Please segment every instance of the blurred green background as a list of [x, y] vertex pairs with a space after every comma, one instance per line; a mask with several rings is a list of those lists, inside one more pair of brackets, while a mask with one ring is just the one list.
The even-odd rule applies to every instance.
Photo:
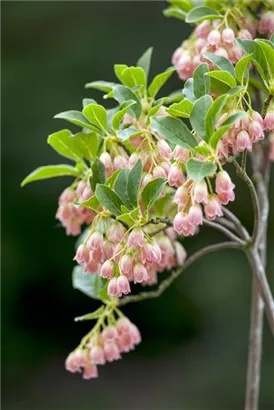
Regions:
[[[91, 96], [101, 101], [100, 93], [84, 90], [83, 83], [101, 79], [114, 81], [113, 63], [134, 64], [139, 56], [150, 46], [154, 46], [152, 75], [162, 71], [170, 65], [171, 53], [189, 33], [190, 29], [182, 22], [162, 17], [164, 2], [112, 2], [2, 2], [2, 355], [2, 404], [4, 410], [159, 410], [232, 410], [243, 409], [246, 370], [251, 276], [244, 256], [236, 251], [225, 251], [205, 257], [190, 268], [160, 299], [125, 307], [125, 313], [140, 327], [144, 341], [134, 352], [124, 355], [123, 360], [101, 367], [99, 380], [82, 381], [80, 375], [68, 374], [64, 369], [64, 358], [89, 329], [90, 323], [74, 323], [72, 318], [95, 309], [98, 304], [71, 287], [75, 238], [66, 236], [55, 220], [57, 197], [69, 182], [63, 179], [40, 182], [20, 189], [20, 181], [38, 165], [64, 163], [46, 143], [47, 135], [69, 125], [58, 120], [53, 120], [53, 115], [62, 111], [81, 108], [81, 98]], [[274, 345], [267, 326], [265, 326], [260, 405], [261, 410], [274, 409]], [[236, 190], [237, 200], [231, 207], [250, 229], [252, 222], [251, 204], [245, 187], [239, 182]], [[189, 254], [207, 243], [214, 243], [223, 237], [203, 227], [199, 235], [184, 242]], [[274, 244], [274, 208], [272, 207], [269, 223], [269, 247], [268, 272], [273, 288]], [[169, 92], [179, 88], [181, 84], [175, 75], [162, 92]]]

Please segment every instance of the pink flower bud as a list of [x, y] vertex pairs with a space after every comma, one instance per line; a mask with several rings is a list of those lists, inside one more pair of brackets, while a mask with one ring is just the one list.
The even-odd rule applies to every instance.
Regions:
[[80, 181], [79, 182], [77, 186], [76, 191], [76, 192], [79, 197], [81, 197], [86, 186], [86, 182], [82, 180]]
[[89, 273], [96, 274], [98, 272], [99, 268], [99, 263], [94, 260], [90, 260], [89, 262], [84, 265], [84, 267], [83, 272], [85, 273]]
[[208, 192], [207, 185], [204, 179], [202, 181], [195, 184], [194, 189], [194, 195], [193, 195], [195, 202], [200, 203], [207, 204], [208, 200]]
[[82, 244], [77, 248], [76, 254], [74, 258], [74, 260], [76, 260], [78, 264], [81, 264], [88, 263], [90, 255], [89, 249], [87, 248]]
[[212, 27], [209, 21], [207, 20], [205, 20], [197, 26], [195, 30], [195, 32], [196, 36], [201, 38], [206, 39], [212, 28]]
[[130, 293], [130, 285], [127, 277], [123, 275], [120, 275], [117, 280], [117, 285], [119, 294], [126, 294]]
[[133, 275], [134, 283], [141, 283], [141, 282], [149, 280], [149, 276], [147, 271], [145, 267], [139, 263], [135, 265], [133, 269]]
[[115, 243], [120, 242], [123, 238], [125, 234], [125, 229], [121, 223], [115, 222], [110, 226], [110, 227], [108, 230], [108, 238], [110, 242], [114, 242]]
[[190, 223], [196, 226], [202, 225], [203, 221], [203, 213], [200, 205], [196, 204], [195, 204], [191, 206], [188, 213], [188, 216]]
[[274, 12], [272, 11], [266, 11], [261, 17], [259, 24], [258, 30], [261, 34], [265, 34], [270, 37], [270, 36], [274, 31]]
[[110, 154], [107, 152], [105, 152], [101, 154], [100, 157], [101, 162], [102, 162], [107, 170], [111, 170], [113, 169], [112, 160]]
[[210, 45], [215, 46], [219, 44], [221, 40], [221, 35], [219, 31], [214, 29], [214, 30], [211, 31], [208, 36], [207, 40]]
[[261, 126], [263, 129], [264, 127], [264, 122], [261, 116], [257, 111], [253, 111], [251, 117], [252, 115], [252, 118], [253, 120], [258, 122]]
[[65, 364], [65, 366], [66, 370], [72, 372], [70, 373], [75, 373], [79, 371], [81, 366], [81, 365], [77, 356], [76, 352], [71, 352], [66, 359]]
[[220, 140], [218, 144], [218, 157], [221, 158], [227, 158], [229, 154], [229, 150], [228, 145], [223, 142], [225, 141]]
[[147, 174], [143, 177], [142, 181], [141, 186], [143, 189], [148, 183], [152, 181], [153, 178], [151, 174]]
[[235, 37], [234, 32], [232, 29], [228, 28], [227, 28], [222, 31], [222, 41], [227, 43], [231, 43], [233, 42]]
[[102, 250], [103, 246], [103, 235], [97, 232], [94, 232], [90, 237], [87, 242], [87, 246], [91, 249], [98, 249], [98, 248]]
[[120, 260], [121, 256], [121, 252], [123, 248], [123, 245], [120, 243], [119, 243], [114, 247], [113, 254], [113, 258], [115, 262], [118, 262]]
[[168, 237], [171, 241], [174, 241], [175, 240], [177, 236], [176, 232], [175, 232], [173, 227], [170, 227], [165, 230], [167, 231], [165, 231]]
[[81, 200], [84, 201], [89, 199], [89, 197], [90, 199], [93, 193], [90, 186], [88, 185], [87, 184], [83, 191], [81, 196]]
[[176, 145], [174, 150], [172, 154], [172, 157], [175, 159], [181, 161], [179, 162], [187, 163], [185, 162], [189, 159], [190, 153], [190, 151], [184, 148], [179, 146], [180, 145]]
[[119, 296], [121, 295], [117, 284], [117, 278], [115, 277], [113, 277], [110, 281], [108, 285], [108, 287], [107, 291], [108, 295], [113, 296]]
[[228, 59], [228, 53], [225, 48], [221, 47], [217, 49], [214, 53], [215, 55], [223, 57], [227, 59]]
[[247, 149], [248, 151], [252, 151], [252, 143], [250, 139], [249, 134], [244, 129], [237, 134], [236, 145], [237, 151], [242, 152], [246, 150]]
[[115, 360], [117, 360], [121, 358], [120, 354], [119, 349], [116, 343], [110, 342], [104, 344], [104, 354], [107, 361], [111, 362]]
[[143, 247], [145, 242], [144, 237], [144, 233], [142, 229], [140, 228], [135, 228], [130, 234], [128, 238], [127, 245], [130, 247]]
[[127, 168], [128, 164], [128, 159], [123, 156], [119, 155], [114, 158], [114, 168], [115, 170]]
[[238, 33], [238, 37], [241, 39], [247, 40], [251, 40], [253, 39], [252, 35], [249, 30], [245, 29], [241, 29]]
[[169, 185], [178, 187], [183, 184], [184, 180], [184, 175], [182, 170], [178, 165], [174, 163], [171, 167], [168, 176], [168, 181]]
[[265, 130], [270, 131], [274, 131], [274, 111], [268, 111], [264, 119], [264, 126]]
[[237, 46], [233, 46], [228, 52], [228, 58], [231, 63], [235, 64], [243, 55], [243, 51]]
[[233, 190], [235, 187], [235, 185], [233, 184], [229, 175], [226, 171], [222, 171], [218, 173], [216, 179], [216, 192], [219, 193], [227, 192]]
[[160, 263], [162, 255], [161, 250], [157, 242], [155, 240], [150, 244], [151, 243], [146, 243], [142, 249], [141, 259], [142, 263], [146, 263], [151, 264], [156, 263]]
[[66, 204], [68, 204], [74, 202], [76, 198], [75, 197], [75, 192], [70, 188], [66, 188], [62, 193], [59, 198], [59, 205]]
[[126, 254], [124, 255], [123, 255], [120, 261], [120, 268], [123, 274], [127, 275], [126, 276], [131, 274], [133, 266], [133, 257]]
[[160, 140], [157, 142], [157, 146], [160, 156], [166, 159], [169, 159], [171, 157], [171, 153], [172, 153], [171, 149], [168, 144], [165, 140]]
[[182, 49], [180, 48], [182, 47], [180, 47], [176, 49], [172, 55], [172, 60], [171, 58], [172, 65], [176, 66], [181, 56]]
[[96, 365], [94, 364], [89, 364], [84, 368], [83, 375], [83, 379], [87, 379], [86, 380], [93, 378], [97, 378], [98, 376], [98, 370]]
[[130, 330], [130, 334], [132, 338], [133, 343], [136, 345], [140, 343], [141, 341], [141, 335], [139, 329], [133, 324], [131, 324]]
[[119, 334], [128, 333], [130, 332], [131, 323], [129, 319], [125, 317], [121, 317], [123, 318], [118, 319], [116, 323], [116, 327]]
[[183, 265], [183, 264], [185, 260], [187, 255], [185, 250], [183, 246], [177, 241], [174, 243], [176, 254], [177, 260], [179, 265]]
[[177, 213], [173, 221], [173, 225], [175, 230], [178, 234], [182, 234], [185, 236], [190, 236], [194, 235], [196, 230], [196, 226], [191, 223], [187, 214], [184, 214], [180, 212], [178, 213]]
[[132, 153], [130, 157], [129, 158], [128, 164], [130, 169], [132, 169], [136, 163], [137, 163], [140, 158], [140, 156], [136, 153]]
[[234, 201], [235, 199], [235, 194], [233, 190], [229, 190], [231, 191], [222, 192], [218, 193], [218, 198], [221, 204], [226, 205], [227, 205], [229, 201]]
[[94, 346], [91, 348], [90, 355], [91, 360], [94, 364], [98, 364], [102, 365], [106, 363], [105, 362], [104, 352], [102, 348], [103, 347], [98, 346]]
[[110, 260], [106, 260], [103, 264], [101, 268], [101, 272], [100, 273], [103, 278], [108, 279], [112, 279], [113, 276], [114, 266], [113, 262]]
[[208, 220], [213, 220], [218, 216], [223, 216], [223, 214], [219, 200], [216, 195], [210, 195], [208, 199], [208, 202], [204, 207], [205, 214]]
[[103, 243], [103, 255], [104, 259], [108, 259], [112, 258], [112, 257], [114, 253], [114, 248], [113, 244], [109, 241], [105, 240]]
[[262, 127], [259, 122], [255, 121], [252, 121], [249, 126], [248, 131], [252, 142], [254, 142], [265, 139], [264, 138], [264, 132]]
[[167, 176], [166, 171], [160, 166], [156, 166], [153, 170], [153, 177], [156, 178], [166, 178]]
[[269, 157], [270, 161], [274, 161], [274, 135], [273, 132], [270, 136], [270, 144]]
[[116, 340], [118, 336], [118, 332], [115, 326], [108, 326], [103, 330], [102, 335], [102, 337], [105, 343], [106, 342], [110, 342]]

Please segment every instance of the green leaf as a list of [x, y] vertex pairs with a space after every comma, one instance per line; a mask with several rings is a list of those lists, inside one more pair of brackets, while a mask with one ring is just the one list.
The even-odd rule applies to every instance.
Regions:
[[221, 82], [226, 84], [227, 85], [232, 88], [237, 86], [236, 81], [234, 77], [228, 72], [226, 71], [214, 70], [207, 73], [207, 77], [208, 76], [212, 77]]
[[99, 202], [107, 209], [115, 215], [120, 215], [121, 213], [121, 205], [123, 205], [122, 199], [110, 188], [106, 185], [97, 184], [95, 192], [95, 194]]
[[196, 182], [200, 182], [204, 177], [209, 176], [215, 173], [216, 168], [215, 164], [211, 161], [205, 161], [203, 162], [193, 158], [191, 158], [187, 161], [186, 165], [186, 168], [188, 176], [194, 181]]
[[116, 84], [117, 86], [117, 84], [113, 82], [101, 81], [95, 81], [85, 84], [85, 88], [88, 89], [90, 88], [105, 92], [109, 93]]
[[198, 65], [193, 74], [193, 88], [194, 94], [196, 98], [199, 98], [209, 93], [210, 85], [210, 79], [204, 74], [208, 73], [209, 69], [208, 65], [205, 63]]
[[204, 57], [211, 62], [218, 68], [221, 70], [229, 72], [233, 77], [234, 75], [234, 68], [232, 63], [224, 57], [222, 56], [217, 56], [216, 54], [210, 53], [206, 53], [205, 52]]
[[169, 2], [172, 6], [176, 6], [177, 7], [183, 11], [185, 12], [189, 12], [192, 9], [193, 5], [193, 4], [191, 0], [169, 0]]
[[129, 173], [130, 171], [127, 169], [122, 169], [117, 178], [116, 179], [114, 187], [115, 192], [119, 195], [127, 209], [131, 209], [131, 203], [128, 196], [127, 188]]
[[77, 148], [77, 143], [74, 142], [76, 141], [72, 138], [72, 134], [71, 131], [64, 129], [52, 134], [48, 136], [47, 142], [58, 154], [70, 159], [77, 161], [81, 159], [82, 155]]
[[252, 54], [248, 54], [240, 59], [237, 63], [235, 67], [235, 75], [240, 84], [244, 84], [244, 79], [246, 75], [246, 82], [248, 82], [249, 74], [249, 68], [252, 56]]
[[106, 132], [107, 128], [107, 112], [105, 108], [101, 105], [97, 104], [89, 104], [83, 109], [83, 113], [86, 118], [93, 124], [97, 126], [99, 128], [104, 132]]
[[227, 95], [222, 95], [215, 100], [210, 107], [206, 115], [205, 119], [206, 129], [206, 133], [207, 141], [208, 141], [213, 133], [214, 132], [218, 117], [227, 100]]
[[125, 69], [121, 72], [122, 83], [125, 85], [131, 88], [132, 88], [136, 86], [146, 86], [146, 75], [144, 71], [141, 67], [129, 67]]
[[[262, 41], [261, 39], [257, 39], [256, 38], [255, 43], [257, 43], [261, 49], [263, 54], [264, 54], [266, 64], [265, 68], [263, 65], [262, 68], [264, 69], [266, 68], [268, 75], [270, 77], [268, 80], [274, 79], [274, 50], [271, 44], [270, 46], [266, 41]], [[254, 57], [256, 58], [256, 52]]]
[[158, 111], [162, 105], [161, 103], [156, 105], [155, 105], [152, 107], [150, 109], [147, 115], [147, 119], [146, 123], [149, 124], [150, 117], [155, 116], [153, 115], [157, 114]]
[[87, 105], [92, 104], [97, 104], [97, 103], [94, 99], [88, 98], [84, 98], [82, 101], [82, 105], [84, 109]]
[[93, 132], [80, 132], [71, 136], [72, 140], [74, 140], [74, 142], [82, 156], [89, 160], [92, 160], [97, 154], [100, 143], [101, 138], [95, 133]]
[[167, 97], [168, 99], [168, 103], [170, 104], [174, 103], [178, 103], [185, 98], [184, 97], [184, 96], [181, 89], [179, 90], [177, 90], [173, 92]]
[[82, 316], [76, 317], [74, 320], [75, 322], [88, 320], [92, 320], [100, 318], [104, 311], [105, 307], [103, 304], [102, 306], [98, 308], [98, 309], [91, 313], [86, 314]]
[[92, 176], [90, 178], [90, 184], [93, 191], [95, 191], [97, 183], [98, 184], [104, 184], [105, 182], [105, 166], [99, 158], [96, 158], [91, 168], [92, 172]]
[[237, 86], [237, 87], [229, 89], [227, 92], [227, 95], [228, 99], [233, 98], [239, 94], [243, 91], [245, 91], [245, 87], [243, 86]]
[[154, 48], [150, 47], [145, 52], [139, 59], [137, 62], [137, 66], [142, 68], [145, 72], [147, 79], [149, 74], [150, 68], [151, 60], [153, 49]]
[[121, 104], [125, 102], [127, 102], [131, 100], [135, 101], [136, 103], [129, 111], [130, 115], [135, 117], [138, 119], [141, 113], [141, 103], [140, 101], [133, 91], [129, 88], [125, 86], [121, 85], [118, 85], [114, 87], [113, 92], [114, 98]]
[[132, 106], [136, 104], [136, 101], [132, 100], [128, 101], [127, 101], [121, 104], [120, 109], [113, 117], [112, 120], [112, 125], [114, 129], [119, 129], [120, 125], [120, 123], [126, 113]]
[[141, 178], [142, 172], [142, 163], [140, 159], [139, 159], [132, 169], [130, 170], [127, 181], [126, 187], [127, 193], [129, 200], [133, 207], [137, 206], [138, 202], [138, 200], [137, 195]]
[[197, 145], [197, 142], [185, 124], [180, 120], [176, 118], [168, 117], [163, 117], [160, 116], [156, 117], [151, 117], [151, 126], [152, 130], [157, 132], [166, 138], [166, 140], [172, 144], [178, 145], [190, 150]]
[[79, 290], [86, 295], [92, 298], [102, 300], [99, 294], [101, 290], [105, 285], [106, 281], [98, 274], [84, 274], [83, 271], [83, 266], [75, 266], [73, 270], [72, 277], [72, 284], [74, 289], [78, 289]]
[[191, 78], [187, 80], [184, 85], [183, 92], [184, 97], [192, 102], [195, 102], [196, 99], [194, 94], [193, 87], [193, 78]]
[[110, 188], [114, 188], [114, 184], [115, 184], [117, 178], [122, 170], [121, 169], [117, 169], [119, 170], [114, 171], [110, 177], [105, 181], [105, 185], [109, 186]]
[[95, 212], [97, 212], [100, 206], [100, 204], [95, 195], [92, 196], [92, 197], [87, 200], [83, 201], [80, 203], [74, 204], [76, 203], [72, 204], [77, 207], [85, 207], [91, 209]]
[[84, 128], [93, 130], [98, 132], [98, 128], [96, 126], [89, 123], [82, 113], [82, 112], [74, 110], [70, 110], [72, 111], [68, 111], [57, 114], [53, 117], [56, 119], [63, 119], [71, 123], [81, 127]]
[[198, 135], [204, 140], [206, 136], [205, 117], [211, 105], [213, 100], [212, 99], [209, 95], [204, 95], [198, 99], [195, 103], [192, 110], [190, 117], [190, 122], [193, 128]]
[[152, 81], [148, 88], [148, 92], [150, 96], [154, 98], [157, 94], [161, 88], [166, 82], [176, 69], [173, 67], [169, 67], [166, 71], [162, 73], [155, 76]]
[[270, 40], [272, 43], [273, 45], [274, 43], [274, 33], [273, 33], [270, 38]]
[[78, 177], [79, 175], [79, 171], [75, 168], [71, 166], [67, 165], [49, 165], [47, 166], [43, 166], [36, 169], [32, 172], [22, 181], [21, 186], [22, 187], [31, 182], [55, 177], [66, 176], [71, 176]]
[[167, 112], [171, 115], [178, 117], [189, 118], [194, 104], [190, 100], [186, 99], [185, 99], [181, 101], [182, 102], [172, 104], [166, 111]]
[[209, 140], [209, 145], [214, 149], [216, 149], [218, 143], [225, 133], [231, 127], [228, 125], [226, 126], [222, 126], [217, 130], [213, 133]]
[[166, 179], [162, 178], [156, 178], [148, 183], [144, 188], [141, 195], [143, 204], [146, 210], [150, 209], [153, 204], [157, 199], [163, 190], [164, 187], [166, 183]]
[[178, 7], [171, 6], [162, 11], [165, 17], [174, 17], [184, 21], [186, 16], [186, 12], [183, 11], [178, 8]]
[[120, 82], [124, 81], [122, 79], [122, 73], [127, 67], [128, 69], [128, 66], [123, 64], [115, 64], [114, 67], [114, 71], [116, 76], [120, 81]]
[[226, 126], [226, 125], [230, 126], [235, 124], [237, 121], [242, 119], [247, 116], [247, 113], [245, 112], [239, 112], [237, 113], [232, 115], [225, 120], [222, 124], [222, 126]]
[[200, 155], [204, 157], [208, 157], [212, 155], [212, 154], [208, 146], [206, 145], [199, 145], [195, 147], [195, 151]]
[[131, 127], [127, 128], [124, 128], [126, 129], [116, 131], [116, 136], [122, 140], [123, 141], [124, 141], [130, 138], [130, 137], [137, 136], [142, 134], [142, 131], [136, 131], [136, 129]]
[[119, 215], [116, 219], [125, 223], [130, 227], [134, 225], [136, 222], [139, 216], [140, 212], [140, 208], [138, 207], [136, 208], [130, 212]]
[[219, 19], [222, 17], [219, 13], [212, 9], [208, 7], [200, 6], [201, 7], [196, 7], [191, 10], [186, 16], [186, 20], [184, 20], [188, 23], [198, 22], [202, 22], [204, 20], [208, 20]]

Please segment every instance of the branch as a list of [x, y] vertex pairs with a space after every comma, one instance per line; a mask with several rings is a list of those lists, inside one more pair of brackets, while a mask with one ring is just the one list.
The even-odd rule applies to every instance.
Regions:
[[226, 208], [224, 207], [222, 207], [223, 212], [226, 217], [234, 224], [237, 230], [242, 237], [247, 240], [250, 240], [250, 238], [249, 234], [245, 228], [242, 224], [240, 220], [236, 217], [236, 215]]
[[219, 224], [208, 220], [204, 218], [203, 221], [204, 225], [212, 228], [217, 230], [221, 232], [225, 235], [230, 239], [244, 246], [246, 245], [246, 242], [244, 241], [234, 234], [229, 230], [223, 226]]
[[224, 249], [240, 249], [243, 247], [237, 242], [224, 242], [222, 243], [208, 246], [198, 251], [188, 258], [182, 266], [175, 270], [171, 272], [170, 276], [166, 279], [161, 282], [158, 288], [154, 291], [142, 292], [137, 295], [127, 296], [123, 298], [119, 301], [119, 306], [123, 306], [129, 303], [134, 302], [138, 302], [147, 299], [151, 299], [159, 297], [164, 291], [166, 289], [171, 285], [176, 278], [180, 276], [180, 274], [190, 266], [201, 257], [212, 252]]

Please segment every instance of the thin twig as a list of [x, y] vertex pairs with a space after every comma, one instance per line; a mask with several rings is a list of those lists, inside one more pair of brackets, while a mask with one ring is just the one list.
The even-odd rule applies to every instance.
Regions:
[[233, 241], [237, 242], [243, 246], [247, 245], [245, 244], [247, 243], [234, 234], [229, 230], [223, 226], [219, 224], [208, 220], [204, 218], [203, 221], [203, 223], [204, 225], [217, 230], [221, 232]]
[[224, 242], [222, 243], [208, 246], [198, 251], [188, 258], [182, 266], [175, 270], [171, 272], [170, 276], [166, 280], [162, 281], [158, 288], [154, 291], [142, 292], [137, 295], [127, 296], [123, 298], [119, 301], [119, 306], [123, 306], [129, 303], [134, 302], [138, 302], [146, 299], [150, 299], [158, 297], [171, 285], [176, 278], [180, 276], [180, 274], [201, 257], [212, 252], [224, 249], [240, 249], [243, 247], [237, 242]]
[[247, 240], [250, 240], [250, 236], [246, 229], [244, 227], [241, 222], [236, 216], [236, 215], [226, 208], [224, 206], [222, 209], [224, 214], [235, 226], [237, 230], [242, 237]]

